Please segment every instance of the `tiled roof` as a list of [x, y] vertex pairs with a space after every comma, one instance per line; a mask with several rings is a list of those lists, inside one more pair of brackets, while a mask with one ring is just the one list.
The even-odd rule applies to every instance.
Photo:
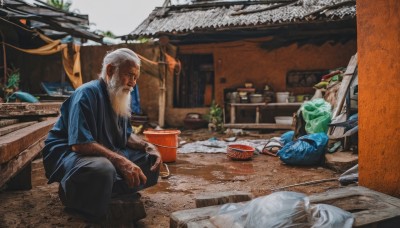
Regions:
[[239, 28], [263, 27], [285, 24], [308, 22], [319, 21], [340, 20], [344, 18], [354, 18], [356, 14], [356, 7], [355, 0], [301, 0], [295, 1], [287, 0], [285, 1], [212, 1], [195, 1], [188, 4], [180, 5], [174, 5], [156, 8], [149, 17], [132, 32], [128, 35], [135, 37], [142, 36], [156, 36], [157, 34], [180, 33], [188, 33], [202, 31], [218, 31]]

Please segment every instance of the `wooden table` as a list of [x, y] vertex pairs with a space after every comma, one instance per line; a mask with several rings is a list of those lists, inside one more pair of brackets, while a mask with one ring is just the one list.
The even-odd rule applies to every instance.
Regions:
[[[277, 108], [275, 109], [291, 107], [299, 108], [303, 103], [295, 102], [297, 103], [240, 103], [227, 103], [230, 108], [230, 123], [226, 124], [224, 124], [224, 127], [233, 128], [243, 128], [264, 129], [292, 129], [292, 126], [290, 125], [271, 123], [260, 123], [260, 108]], [[256, 112], [255, 121], [255, 123], [236, 123], [236, 108], [238, 107], [246, 107], [255, 108]]]

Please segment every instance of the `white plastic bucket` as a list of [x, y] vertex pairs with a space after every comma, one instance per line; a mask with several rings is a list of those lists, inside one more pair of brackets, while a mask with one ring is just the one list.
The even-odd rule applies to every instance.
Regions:
[[289, 92], [278, 92], [276, 93], [277, 103], [286, 103], [288, 102]]
[[293, 117], [291, 116], [276, 116], [275, 119], [275, 121], [277, 124], [292, 125], [293, 121]]

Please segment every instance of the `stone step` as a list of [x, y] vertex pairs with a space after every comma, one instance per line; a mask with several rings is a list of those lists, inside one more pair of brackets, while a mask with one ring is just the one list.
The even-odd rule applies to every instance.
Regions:
[[251, 200], [253, 198], [252, 194], [251, 194], [247, 192], [237, 191], [233, 191], [231, 192], [212, 192], [196, 196], [195, 199], [195, 203], [197, 208], [209, 206], [220, 205], [228, 203], [233, 203], [247, 201]]
[[325, 165], [329, 168], [337, 172], [342, 173], [357, 164], [358, 164], [358, 155], [351, 152], [336, 152], [334, 153], [326, 153], [325, 156], [326, 162], [325, 160]]

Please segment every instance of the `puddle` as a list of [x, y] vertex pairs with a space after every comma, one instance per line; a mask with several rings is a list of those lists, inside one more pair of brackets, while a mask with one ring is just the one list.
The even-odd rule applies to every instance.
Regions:
[[254, 168], [252, 163], [244, 162], [230, 161], [219, 164], [201, 165], [203, 164], [193, 164], [184, 160], [180, 160], [174, 163], [168, 163], [168, 167], [171, 175], [168, 179], [160, 179], [158, 184], [146, 190], [146, 192], [153, 194], [155, 193], [166, 192], [170, 193], [175, 192], [182, 192], [190, 194], [194, 190], [193, 183], [194, 179], [200, 186], [205, 185], [211, 182], [238, 181], [245, 181], [248, 175], [255, 174]]
[[172, 175], [181, 176], [192, 176], [197, 178], [201, 178], [207, 181], [224, 180], [233, 180], [239, 175], [245, 175], [254, 174], [254, 169], [252, 163], [245, 163], [231, 162], [229, 163], [224, 163], [220, 165], [213, 164], [209, 165], [196, 165], [188, 163], [187, 164], [183, 164], [169, 165], [169, 168]]

